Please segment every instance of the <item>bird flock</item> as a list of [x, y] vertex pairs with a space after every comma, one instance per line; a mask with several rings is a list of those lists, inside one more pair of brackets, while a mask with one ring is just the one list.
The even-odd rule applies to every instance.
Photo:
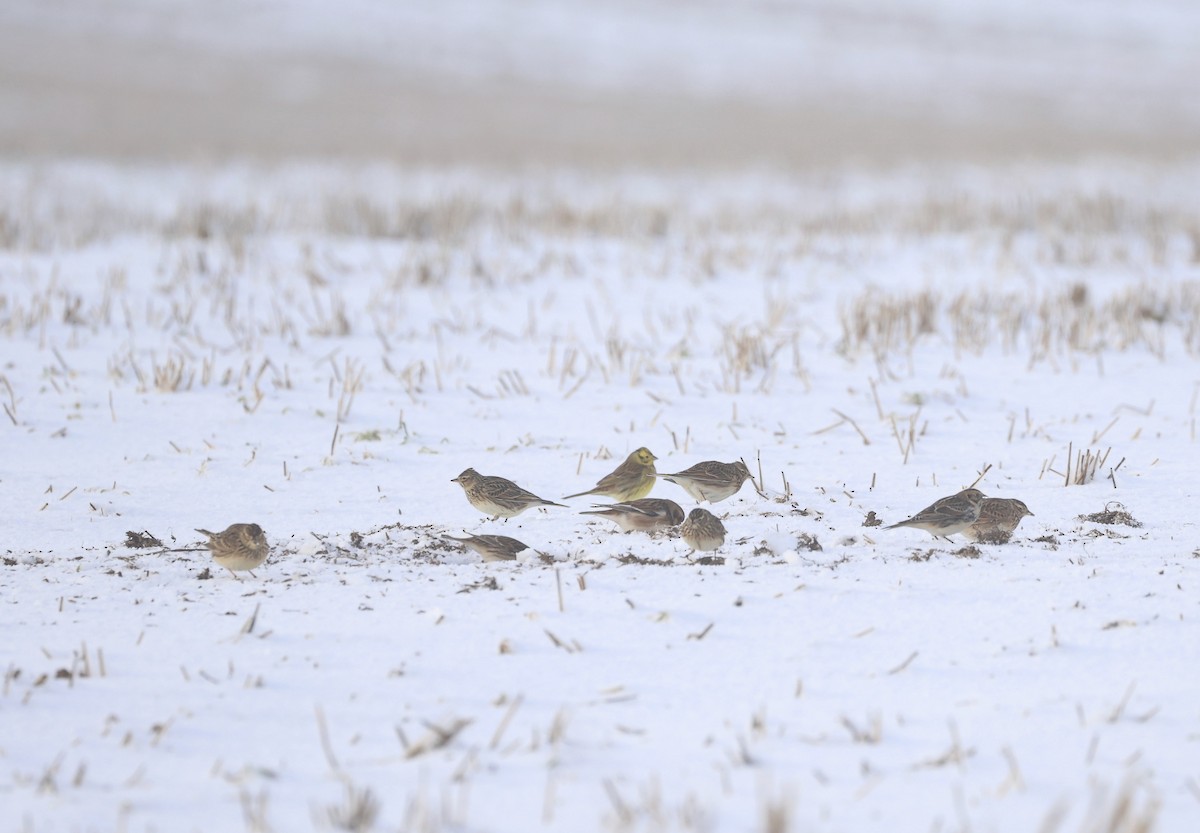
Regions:
[[[658, 458], [644, 446], [631, 453], [617, 468], [600, 479], [593, 488], [560, 498], [566, 500], [592, 495], [612, 498], [616, 503], [596, 504], [579, 514], [593, 515], [612, 521], [625, 532], [656, 532], [676, 528], [692, 553], [717, 551], [724, 543], [728, 532], [720, 519], [704, 507], [693, 508], [686, 516], [678, 503], [668, 499], [647, 497], [659, 479], [678, 485], [698, 503], [716, 504], [737, 494], [751, 474], [743, 460], [733, 462], [703, 461], [677, 473], [658, 473], [654, 465]], [[908, 518], [883, 528], [908, 527], [923, 530], [940, 540], [960, 532], [974, 542], [1005, 543], [1024, 517], [1033, 514], [1023, 502], [1015, 499], [989, 498], [976, 488], [968, 488], [937, 501]], [[515, 517], [532, 508], [558, 507], [566, 508], [566, 504], [544, 499], [503, 477], [481, 474], [469, 467], [450, 481], [460, 485], [469, 503], [493, 521]], [[237, 523], [218, 533], [202, 530], [215, 562], [236, 576], [237, 571], [252, 571], [266, 560], [270, 550], [264, 531], [256, 524]], [[468, 533], [466, 537], [442, 536], [476, 552], [486, 561], [515, 560], [529, 545], [505, 535]]]
[[[658, 458], [646, 447], [634, 451], [614, 470], [600, 479], [592, 489], [565, 496], [563, 500], [592, 495], [608, 497], [619, 502], [612, 504], [594, 504], [592, 509], [580, 513], [596, 515], [614, 521], [622, 530], [651, 532], [678, 526], [681, 536], [693, 552], [716, 550], [725, 542], [726, 530], [720, 519], [702, 507], [695, 508], [685, 517], [682, 509], [674, 500], [646, 498], [659, 478], [679, 485], [698, 502], [716, 503], [734, 495], [751, 475], [744, 462], [726, 463], [706, 461], [678, 473], [659, 474], [654, 464]], [[543, 499], [503, 477], [481, 475], [470, 467], [451, 481], [461, 485], [469, 504], [493, 519], [514, 517], [530, 508], [565, 505]], [[484, 535], [453, 539], [478, 552], [485, 560], [512, 560], [528, 546], [508, 536]]]
[[[654, 454], [644, 447], [637, 450], [589, 490], [565, 496], [562, 501], [593, 494], [608, 497], [620, 502], [596, 505], [580, 514], [600, 516], [616, 523], [624, 532], [652, 532], [676, 527], [692, 553], [715, 551], [723, 545], [727, 532], [722, 521], [702, 506], [695, 508], [685, 517], [683, 509], [672, 500], [646, 497], [658, 478], [681, 486], [696, 502], [714, 504], [734, 496], [752, 476], [744, 462], [705, 461], [677, 473], [657, 473]], [[909, 527], [925, 530], [935, 537], [949, 540], [950, 535], [962, 533], [973, 541], [1006, 542], [1024, 516], [1033, 514], [1021, 500], [989, 498], [978, 490], [970, 487], [954, 495], [943, 498], [909, 518], [885, 528]], [[504, 477], [483, 475], [469, 468], [451, 481], [460, 484], [470, 505], [494, 519], [514, 517], [531, 508], [563, 505], [537, 496]], [[529, 546], [513, 538], [499, 535], [469, 535], [465, 538], [446, 536], [479, 553], [486, 560], [512, 560]]]

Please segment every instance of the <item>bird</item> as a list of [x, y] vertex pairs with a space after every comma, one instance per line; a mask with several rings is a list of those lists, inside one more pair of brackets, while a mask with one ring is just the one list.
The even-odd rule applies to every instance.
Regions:
[[965, 536], [974, 541], [983, 541], [989, 543], [1006, 543], [1024, 516], [1034, 516], [1024, 502], [1016, 499], [996, 498], [987, 498], [982, 501], [978, 518], [963, 531]]
[[681, 535], [692, 551], [710, 551], [718, 549], [724, 542], [726, 534], [726, 530], [720, 519], [707, 510], [699, 507], [692, 510], [680, 528]]
[[948, 536], [965, 530], [979, 517], [981, 505], [986, 496], [977, 489], [968, 488], [954, 495], [942, 498], [906, 520], [884, 527], [884, 529], [892, 529], [905, 526], [927, 531], [936, 538], [940, 537], [949, 540]]
[[500, 535], [472, 535], [467, 532], [467, 537], [463, 538], [447, 535], [442, 537], [463, 543], [466, 547], [480, 554], [485, 562], [494, 561], [508, 561], [515, 560], [520, 552], [529, 548], [526, 544], [511, 537]]
[[569, 499], [586, 495], [602, 495], [624, 502], [645, 498], [653, 488], [656, 477], [654, 462], [657, 458], [644, 446], [631, 453], [615, 470], [602, 478], [593, 489], [566, 496], [562, 499]]
[[451, 481], [459, 484], [463, 489], [467, 499], [473, 507], [490, 516], [492, 521], [502, 517], [506, 520], [520, 514], [529, 508], [543, 506], [564, 506], [557, 503], [543, 499], [520, 487], [511, 481], [500, 477], [481, 475], [472, 468], [468, 468]]
[[724, 463], [716, 461], [707, 461], [699, 463], [683, 471], [671, 474], [657, 474], [658, 477], [681, 486], [689, 495], [699, 502], [707, 501], [712, 504], [722, 501], [736, 494], [751, 474], [744, 462], [740, 460], [733, 463]]
[[264, 530], [256, 523], [234, 523], [223, 531], [217, 532], [197, 528], [195, 531], [206, 535], [209, 539], [205, 546], [211, 551], [214, 561], [231, 572], [237, 578], [236, 571], [248, 571], [254, 577], [253, 569], [259, 567], [269, 556], [269, 546]]
[[599, 515], [615, 522], [624, 532], [639, 531], [652, 531], [679, 525], [684, 519], [684, 512], [678, 504], [668, 499], [646, 498], [614, 504], [593, 504], [594, 509], [583, 511], [579, 514]]

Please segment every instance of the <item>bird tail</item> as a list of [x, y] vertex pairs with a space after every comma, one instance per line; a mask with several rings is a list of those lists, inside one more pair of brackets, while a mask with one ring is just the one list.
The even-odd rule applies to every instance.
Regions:
[[[570, 499], [595, 493], [595, 489], [571, 495], [565, 496], [562, 498], [563, 500]], [[560, 504], [554, 504], [557, 505], [562, 505]]]
[[550, 506], [556, 506], [560, 507], [567, 508], [564, 504], [552, 502], [553, 501], [547, 501], [543, 500], [543, 505]]
[[210, 537], [213, 537], [216, 533], [200, 528], [197, 528], [193, 531], [197, 531]]

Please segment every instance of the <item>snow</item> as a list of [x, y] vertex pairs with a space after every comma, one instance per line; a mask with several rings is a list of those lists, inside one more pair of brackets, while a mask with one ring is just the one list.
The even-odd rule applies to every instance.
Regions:
[[[1200, 537], [1194, 517], [1200, 170], [1184, 165], [1070, 165], [833, 175], [531, 175], [322, 166], [167, 168], [79, 164], [4, 167], [0, 308], [4, 542], [0, 800], [10, 826], [37, 830], [388, 829], [453, 830], [1101, 830], [1126, 798], [1161, 831], [1191, 830], [1200, 811], [1197, 595]], [[715, 561], [692, 561], [677, 536], [622, 535], [611, 522], [579, 515], [589, 499], [492, 524], [471, 508], [452, 478], [469, 466], [509, 478], [549, 500], [588, 487], [642, 444], [671, 472], [705, 459], [745, 459], [760, 482], [714, 508], [730, 532]], [[946, 544], [915, 530], [864, 526], [871, 511], [888, 524], [976, 481], [988, 495], [1022, 498], [1033, 511], [1006, 546]], [[126, 531], [149, 532], [174, 549], [198, 546], [195, 531], [260, 522], [274, 547], [267, 565], [237, 581], [201, 553], [125, 547]], [[464, 531], [511, 534], [546, 556], [488, 565], [440, 536]], [[1067, 451], [1105, 455], [1091, 482], [1065, 486]], [[1118, 501], [1142, 527], [1081, 520]], [[683, 490], [661, 482], [652, 494], [692, 506]], [[346, 819], [356, 800], [376, 813]]]

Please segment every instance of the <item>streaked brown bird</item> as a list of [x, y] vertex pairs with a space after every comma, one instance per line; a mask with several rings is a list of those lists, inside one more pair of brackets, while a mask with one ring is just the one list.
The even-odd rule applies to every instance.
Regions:
[[675, 483], [681, 487], [698, 502], [708, 502], [712, 504], [722, 501], [736, 494], [751, 474], [744, 462], [740, 460], [732, 463], [724, 463], [716, 461], [704, 461], [680, 472], [669, 474], [657, 474], [659, 478]]
[[673, 501], [667, 499], [646, 498], [615, 504], [594, 504], [595, 509], [583, 511], [579, 514], [596, 515], [614, 521], [624, 532], [639, 531], [649, 532], [676, 526], [683, 522], [685, 516], [681, 507]]
[[468, 500], [473, 507], [491, 517], [493, 521], [501, 517], [506, 519], [517, 516], [529, 508], [543, 506], [564, 506], [557, 503], [543, 499], [520, 487], [511, 481], [501, 477], [481, 475], [472, 468], [468, 468], [451, 481], [459, 484], [463, 489]]
[[726, 530], [721, 520], [704, 508], [694, 508], [689, 514], [687, 518], [680, 527], [681, 536], [693, 552], [698, 551], [714, 551], [724, 544], [726, 534]]
[[606, 496], [618, 501], [625, 502], [643, 498], [649, 494], [655, 484], [656, 474], [654, 462], [657, 458], [647, 448], [643, 447], [633, 452], [613, 471], [602, 478], [593, 489], [564, 497], [568, 499], [586, 495], [599, 495]]
[[219, 533], [203, 529], [194, 530], [208, 537], [206, 545], [218, 565], [227, 569], [237, 578], [236, 571], [248, 571], [254, 577], [253, 570], [263, 564], [269, 554], [269, 546], [264, 530], [256, 523], [234, 523]]
[[968, 539], [988, 543], [1006, 543], [1011, 537], [1016, 528], [1024, 517], [1034, 515], [1022, 501], [1016, 499], [996, 498], [987, 498], [982, 501], [978, 518], [962, 532]]
[[462, 538], [444, 534], [445, 538], [463, 543], [468, 548], [480, 554], [485, 562], [498, 561], [511, 561], [516, 559], [519, 553], [529, 548], [525, 543], [511, 537], [500, 535], [472, 535], [468, 533], [466, 538]]
[[949, 540], [947, 536], [963, 531], [978, 519], [982, 503], [986, 496], [977, 489], [969, 488], [954, 495], [942, 498], [906, 520], [884, 527], [884, 529], [893, 529], [899, 527], [910, 527], [927, 531], [936, 538], [940, 537]]

